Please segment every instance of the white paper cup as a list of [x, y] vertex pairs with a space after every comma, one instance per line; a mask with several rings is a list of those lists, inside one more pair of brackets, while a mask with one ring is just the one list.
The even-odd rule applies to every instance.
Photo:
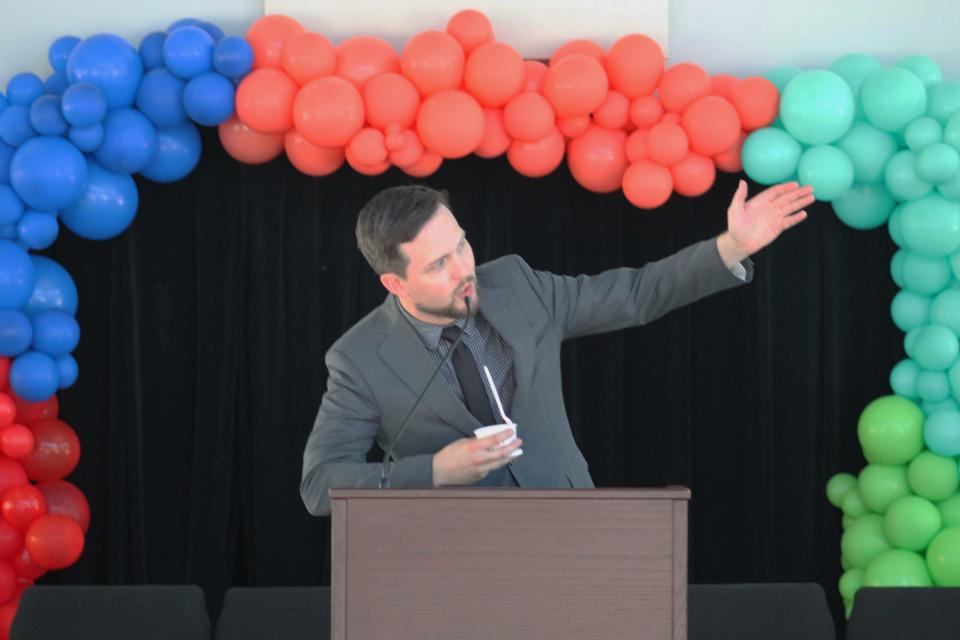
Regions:
[[[489, 436], [508, 430], [512, 431], [512, 436], [500, 446], [505, 446], [513, 442], [517, 437], [516, 433], [517, 429], [517, 425], [512, 423], [503, 423], [499, 424], [486, 426], [473, 430], [477, 438], [483, 438]], [[517, 449], [511, 454], [510, 458], [516, 458], [523, 454], [522, 449]]]

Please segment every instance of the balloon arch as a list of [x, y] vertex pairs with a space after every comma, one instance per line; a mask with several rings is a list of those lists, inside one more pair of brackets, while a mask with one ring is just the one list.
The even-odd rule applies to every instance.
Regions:
[[180, 181], [196, 167], [202, 150], [197, 125], [216, 127], [229, 155], [248, 165], [267, 162], [284, 153], [298, 170], [312, 176], [330, 175], [346, 163], [360, 174], [377, 175], [394, 166], [414, 177], [429, 176], [446, 160], [473, 154], [489, 159], [505, 154], [514, 170], [531, 178], [546, 176], [566, 160], [573, 177], [587, 190], [622, 193], [636, 208], [657, 208], [674, 193], [698, 197], [712, 186], [717, 171], [740, 172], [765, 185], [793, 179], [814, 186], [817, 199], [831, 202], [838, 217], [853, 228], [870, 229], [886, 224], [899, 249], [890, 268], [900, 289], [892, 304], [893, 321], [905, 332], [906, 358], [891, 371], [892, 395], [878, 398], [862, 412], [858, 432], [868, 464], [857, 477], [842, 472], [829, 480], [826, 497], [843, 512], [841, 595], [849, 608], [860, 585], [960, 585], [960, 340], [960, 82], [945, 82], [934, 60], [912, 55], [887, 68], [865, 54], [844, 55], [823, 71], [781, 67], [759, 77], [710, 76], [696, 64], [666, 65], [660, 46], [643, 34], [624, 35], [608, 51], [585, 39], [567, 42], [546, 62], [524, 59], [511, 45], [497, 41], [485, 15], [468, 9], [453, 16], [444, 29], [415, 34], [398, 54], [390, 44], [373, 36], [353, 36], [336, 45], [287, 16], [269, 15], [254, 22], [244, 38], [229, 36], [211, 23], [187, 18], [146, 36], [137, 49], [115, 34], [59, 38], [49, 47], [50, 77], [20, 72], [0, 97], [0, 464], [0, 632], [8, 629], [23, 590], [48, 570], [64, 569], [79, 558], [90, 516], [83, 493], [64, 479], [77, 465], [81, 446], [72, 427], [59, 419], [56, 392], [77, 380], [77, 290], [69, 273], [53, 260], [30, 252], [51, 246], [62, 224], [81, 237], [96, 240], [114, 237], [130, 226], [138, 207], [134, 173], [156, 182]]

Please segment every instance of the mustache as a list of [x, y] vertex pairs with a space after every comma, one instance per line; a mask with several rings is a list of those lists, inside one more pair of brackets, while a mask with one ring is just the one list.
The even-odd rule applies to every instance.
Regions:
[[476, 283], [476, 277], [471, 275], [471, 276], [466, 277], [459, 287], [456, 289], [458, 295], [467, 287]]

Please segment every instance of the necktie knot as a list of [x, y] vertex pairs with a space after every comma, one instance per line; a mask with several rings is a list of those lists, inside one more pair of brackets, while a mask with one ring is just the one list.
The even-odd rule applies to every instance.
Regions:
[[441, 333], [442, 340], [443, 339], [451, 344], [453, 344], [462, 333], [462, 329], [456, 325], [444, 327]]

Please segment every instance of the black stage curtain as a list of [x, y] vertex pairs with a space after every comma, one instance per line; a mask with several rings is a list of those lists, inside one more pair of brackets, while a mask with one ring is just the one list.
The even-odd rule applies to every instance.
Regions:
[[[168, 186], [140, 180], [140, 211], [130, 231], [108, 242], [89, 242], [65, 232], [49, 253], [73, 274], [80, 292], [79, 382], [61, 395], [62, 416], [79, 434], [84, 452], [72, 479], [89, 497], [93, 518], [82, 559], [72, 568], [45, 576], [45, 583], [196, 583], [205, 589], [214, 614], [230, 585], [309, 585], [329, 582], [329, 522], [308, 516], [298, 496], [302, 450], [325, 386], [324, 352], [343, 331], [384, 299], [384, 292], [355, 246], [353, 227], [360, 207], [381, 188], [414, 181], [395, 169], [373, 179], [345, 169], [319, 180], [299, 174], [283, 157], [263, 166], [242, 166], [223, 152], [214, 130], [206, 130], [202, 163], [188, 179]], [[887, 314], [895, 289], [887, 268], [895, 248], [884, 229], [859, 233], [841, 224], [827, 205], [814, 205], [809, 219], [757, 256], [753, 284], [709, 298], [644, 327], [570, 342], [563, 352], [565, 402], [573, 427], [598, 486], [686, 485], [692, 489], [690, 577], [692, 582], [817, 581], [824, 585], [838, 611], [840, 513], [825, 500], [824, 485], [832, 474], [864, 465], [856, 434], [856, 417], [869, 400], [889, 392], [888, 371], [902, 355], [901, 336]], [[695, 199], [676, 196], [656, 212], [634, 209], [621, 194], [597, 195], [578, 187], [564, 165], [548, 178], [530, 180], [515, 173], [505, 160], [471, 158], [448, 162], [424, 183], [449, 190], [456, 215], [468, 233], [479, 262], [507, 253], [521, 254], [533, 267], [572, 275], [644, 263], [721, 232], [738, 176], [721, 174], [710, 193]]]

